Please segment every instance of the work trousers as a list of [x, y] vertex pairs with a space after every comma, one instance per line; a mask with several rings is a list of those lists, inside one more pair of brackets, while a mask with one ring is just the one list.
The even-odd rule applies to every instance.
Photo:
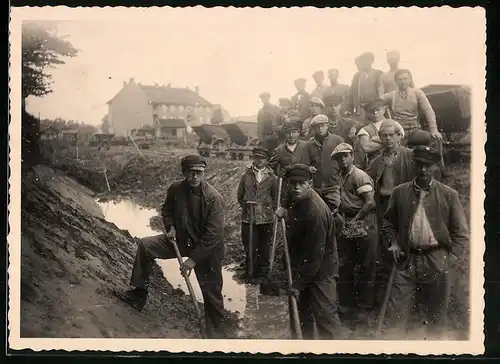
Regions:
[[[381, 230], [379, 228], [379, 238], [376, 274], [376, 282], [375, 286], [376, 296], [376, 304], [379, 308], [382, 305], [393, 261], [391, 255], [388, 250], [388, 244], [384, 240]], [[377, 209], [378, 227], [382, 226], [382, 220], [388, 205], [388, 203], [390, 196], [380, 196], [379, 194], [377, 201]]]
[[[337, 296], [337, 288], [336, 279], [332, 277], [323, 280], [310, 283], [300, 292], [298, 303], [298, 311], [303, 340], [311, 340], [315, 339], [315, 324], [317, 331], [317, 339], [324, 340], [341, 339], [342, 330], [342, 325], [338, 315]], [[293, 315], [291, 305], [289, 310], [292, 333], [292, 338], [297, 340], [297, 335], [293, 323]]]
[[414, 307], [421, 306], [426, 317], [425, 325], [427, 329], [426, 338], [431, 340], [438, 339], [446, 326], [447, 314], [450, 295], [450, 279], [448, 271], [448, 254], [443, 248], [435, 251], [422, 254], [416, 254], [410, 253], [407, 260], [403, 266], [397, 268], [390, 294], [384, 326], [386, 334], [398, 336], [402, 338], [408, 329], [407, 325]]
[[352, 308], [356, 306], [367, 309], [373, 309], [375, 302], [375, 289], [377, 262], [379, 249], [377, 228], [375, 226], [369, 229], [368, 236], [360, 239], [346, 239], [342, 237], [339, 238], [339, 254], [341, 262], [339, 272], [339, 297], [341, 305]]
[[[205, 316], [205, 321], [207, 332], [209, 338], [220, 338], [224, 337], [224, 326], [227, 322], [227, 316], [224, 309], [224, 304], [222, 292], [223, 283], [222, 270], [223, 248], [204, 259], [197, 262], [194, 269], [203, 297]], [[132, 272], [131, 285], [138, 288], [147, 288], [148, 281], [153, 265], [154, 259], [176, 259], [176, 255], [171, 240], [164, 234], [147, 237], [139, 240], [134, 266]], [[177, 244], [182, 257], [189, 257], [189, 249], [181, 244]]]
[[[273, 223], [263, 224], [257, 224], [241, 223], [241, 235], [246, 257], [246, 263], [245, 265], [247, 274], [251, 273], [249, 269], [252, 264], [253, 270], [253, 277], [267, 277], [269, 266], [269, 249], [271, 244], [273, 233]], [[250, 249], [252, 249], [252, 254], [253, 262], [250, 261]], [[250, 242], [250, 228], [252, 228], [252, 242]]]

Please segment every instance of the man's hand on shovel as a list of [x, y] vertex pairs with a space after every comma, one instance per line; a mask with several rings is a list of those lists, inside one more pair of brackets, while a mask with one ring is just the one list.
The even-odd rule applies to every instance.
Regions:
[[182, 263], [182, 265], [180, 265], [180, 271], [183, 276], [186, 275], [189, 277], [191, 275], [193, 267], [194, 268], [196, 264], [196, 263], [193, 259], [189, 258], [187, 260]]
[[288, 291], [288, 295], [292, 297], [295, 297], [296, 300], [299, 300], [300, 292], [297, 288], [290, 288]]
[[393, 242], [388, 249], [389, 251], [392, 255], [393, 261], [397, 264], [399, 264], [400, 258], [401, 260], [404, 256], [404, 253], [401, 248], [401, 246], [397, 243]]

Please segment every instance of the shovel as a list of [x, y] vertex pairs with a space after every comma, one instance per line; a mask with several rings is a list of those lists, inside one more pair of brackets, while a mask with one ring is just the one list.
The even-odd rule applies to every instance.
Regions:
[[[199, 323], [202, 338], [207, 338], [206, 326], [205, 326], [199, 305], [190, 280], [188, 274], [183, 274], [184, 279], [188, 288], [189, 293], [192, 300]], [[175, 240], [174, 239], [170, 239], [174, 248], [179, 264], [180, 266], [183, 263], [181, 254]]]
[[395, 274], [396, 272], [396, 264], [394, 263], [392, 267], [390, 275], [388, 281], [385, 294], [383, 303], [381, 309], [380, 315], [378, 320], [376, 329], [374, 334], [375, 338], [379, 337], [384, 322], [388, 304], [391, 291]]
[[[298, 309], [297, 300], [295, 296], [291, 296], [289, 302], [291, 306], [292, 317], [294, 330], [298, 339], [302, 340], [302, 333], [300, 325], [300, 321], [298, 313]], [[286, 229], [285, 220], [281, 220], [284, 234], [284, 245], [285, 251], [286, 265], [288, 277], [288, 288], [291, 290], [293, 286], [292, 274], [290, 258], [288, 247], [288, 244], [286, 236]]]

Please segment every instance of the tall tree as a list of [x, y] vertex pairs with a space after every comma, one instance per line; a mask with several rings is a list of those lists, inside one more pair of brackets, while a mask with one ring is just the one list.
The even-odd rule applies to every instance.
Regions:
[[65, 63], [62, 57], [73, 57], [77, 55], [78, 51], [63, 37], [57, 35], [57, 23], [46, 21], [24, 21], [22, 27], [22, 97], [34, 96], [39, 97], [52, 92], [51, 83], [51, 76], [49, 69]]
[[214, 110], [214, 111], [211, 118], [211, 124], [222, 124], [224, 121], [224, 116], [221, 108], [218, 108]]

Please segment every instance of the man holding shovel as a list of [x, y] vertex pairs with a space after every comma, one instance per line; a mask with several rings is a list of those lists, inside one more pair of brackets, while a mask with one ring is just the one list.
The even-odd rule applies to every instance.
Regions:
[[241, 178], [237, 192], [237, 198], [242, 210], [242, 216], [241, 235], [246, 255], [246, 269], [247, 277], [249, 281], [266, 279], [268, 273], [269, 249], [273, 235], [273, 231], [274, 211], [276, 210], [278, 198], [278, 183], [277, 178], [272, 169], [266, 165], [269, 158], [268, 150], [257, 146], [252, 152], [253, 163], [249, 166]]
[[[203, 179], [206, 163], [199, 155], [188, 155], [181, 160], [181, 167], [185, 179], [174, 183], [168, 188], [166, 199], [162, 207], [162, 216], [166, 233], [140, 239], [131, 278], [131, 286], [136, 288], [117, 294], [120, 298], [140, 311], [146, 303], [148, 291], [148, 282], [154, 259], [172, 259], [177, 257], [174, 244], [176, 243], [181, 256], [189, 258], [180, 265], [181, 274], [189, 276], [194, 268], [194, 270], [202, 292], [204, 304], [206, 332], [208, 338], [220, 338], [225, 337], [224, 329], [228, 320], [225, 312], [222, 291], [222, 261], [224, 253], [223, 236], [224, 222], [222, 197], [217, 190]], [[167, 234], [175, 227], [176, 241], [172, 241]]]
[[447, 312], [450, 295], [450, 273], [456, 260], [469, 243], [469, 234], [467, 221], [457, 191], [434, 179], [434, 174], [441, 157], [439, 151], [429, 146], [417, 146], [413, 151], [413, 158], [415, 165], [415, 179], [395, 187], [390, 198], [382, 226], [383, 235], [397, 264], [392, 286], [388, 292], [387, 317], [383, 325], [401, 339], [406, 332], [406, 325], [413, 307], [419, 304], [423, 305], [427, 318], [427, 339], [438, 341], [446, 326]]
[[[298, 313], [303, 339], [308, 340], [314, 339], [314, 324], [316, 324], [318, 339], [339, 339], [341, 334], [341, 324], [337, 311], [337, 293], [336, 280], [338, 276], [338, 255], [335, 234], [335, 225], [333, 215], [324, 201], [312, 188], [312, 180], [313, 176], [308, 165], [294, 164], [287, 169], [285, 176], [287, 180], [288, 192], [291, 197], [291, 202], [287, 209], [280, 207], [276, 212], [277, 218], [284, 218], [286, 223], [286, 242], [291, 260], [291, 274], [293, 278], [289, 293], [298, 301]], [[293, 328], [293, 319], [296, 315], [291, 304], [290, 308]], [[292, 330], [294, 338], [297, 338], [295, 330]]]

